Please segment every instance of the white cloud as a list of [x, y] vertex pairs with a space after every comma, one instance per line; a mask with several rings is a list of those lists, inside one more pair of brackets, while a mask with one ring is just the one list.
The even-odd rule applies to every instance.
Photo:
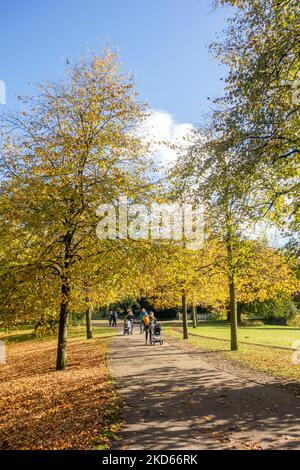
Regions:
[[154, 157], [157, 162], [162, 165], [165, 166], [175, 161], [177, 157], [179, 147], [186, 145], [185, 137], [195, 128], [191, 123], [178, 123], [171, 114], [162, 110], [152, 110], [149, 116], [140, 127], [139, 131], [144, 139], [151, 144], [151, 150]]

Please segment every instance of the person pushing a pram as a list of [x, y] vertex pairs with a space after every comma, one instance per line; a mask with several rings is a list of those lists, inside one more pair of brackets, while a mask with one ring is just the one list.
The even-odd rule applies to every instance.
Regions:
[[127, 316], [125, 317], [124, 324], [124, 329], [123, 334], [133, 334], [133, 331], [134, 319], [132, 310], [129, 310]]
[[146, 346], [147, 345], [149, 339], [149, 344], [152, 344], [152, 337], [154, 328], [157, 321], [156, 317], [155, 317], [153, 312], [152, 311], [148, 314], [150, 315], [146, 315], [143, 320], [144, 320], [145, 341]]

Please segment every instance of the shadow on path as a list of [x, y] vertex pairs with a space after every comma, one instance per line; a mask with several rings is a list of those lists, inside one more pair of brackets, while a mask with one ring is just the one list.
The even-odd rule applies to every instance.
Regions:
[[251, 449], [300, 449], [300, 401], [295, 396], [270, 384], [261, 384], [229, 373], [206, 361], [204, 353], [187, 352], [173, 347], [166, 343], [162, 346], [144, 346], [143, 337], [136, 333], [131, 337], [116, 337], [111, 346], [108, 358], [108, 364], [117, 382], [117, 386], [125, 401], [124, 418], [126, 423], [120, 438], [112, 445], [116, 449]]

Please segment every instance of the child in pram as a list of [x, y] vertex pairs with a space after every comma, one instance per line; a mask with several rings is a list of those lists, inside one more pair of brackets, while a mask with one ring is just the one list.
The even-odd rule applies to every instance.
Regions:
[[132, 327], [132, 322], [127, 318], [125, 318], [124, 323], [123, 335], [129, 334], [127, 335], [133, 334]]
[[151, 331], [150, 340], [150, 344], [153, 345], [154, 345], [159, 342], [161, 346], [163, 343], [163, 336], [161, 324], [157, 323], [155, 324], [154, 324]]

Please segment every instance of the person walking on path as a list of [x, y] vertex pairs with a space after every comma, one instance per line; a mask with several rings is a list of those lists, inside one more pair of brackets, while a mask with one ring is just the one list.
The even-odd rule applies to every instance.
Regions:
[[109, 323], [110, 328], [112, 325], [112, 311], [109, 311], [108, 317]]
[[150, 337], [150, 319], [148, 313], [146, 313], [143, 318], [144, 327], [145, 337], [145, 345], [147, 345]]
[[132, 310], [129, 310], [127, 315], [126, 318], [126, 319], [130, 321], [131, 325], [131, 334], [133, 334], [134, 318]]
[[152, 337], [155, 323], [157, 323], [157, 320], [154, 314], [155, 313], [151, 311], [149, 314], [149, 328], [150, 326], [149, 333], [149, 339], [150, 345], [152, 341]]
[[144, 316], [148, 314], [147, 313], [145, 309], [146, 308], [142, 308], [142, 309], [139, 315], [140, 323], [140, 333], [141, 335], [144, 331]]
[[115, 327], [117, 326], [118, 315], [116, 310], [113, 310], [112, 315], [112, 326]]

